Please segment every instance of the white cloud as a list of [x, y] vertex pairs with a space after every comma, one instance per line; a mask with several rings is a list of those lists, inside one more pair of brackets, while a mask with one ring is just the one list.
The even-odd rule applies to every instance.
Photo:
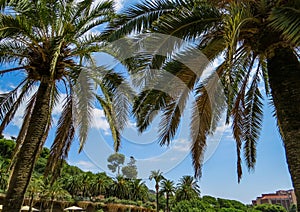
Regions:
[[110, 133], [109, 129], [110, 130], [108, 122], [106, 120], [104, 113], [104, 111], [100, 109], [94, 108], [93, 111], [93, 118], [91, 127], [94, 128], [103, 130], [106, 135], [110, 134]]
[[11, 137], [15, 137], [16, 139], [17, 135], [9, 133], [5, 132], [7, 133], [3, 133], [4, 138], [11, 139]]
[[84, 171], [97, 171], [98, 169], [95, 165], [94, 163], [87, 161], [82, 161], [84, 160], [80, 161], [79, 161], [73, 164], [75, 165]]
[[187, 139], [179, 138], [181, 139], [177, 139], [173, 141], [174, 146], [172, 148], [173, 151], [180, 152], [189, 152], [190, 150], [190, 141], [187, 140]]

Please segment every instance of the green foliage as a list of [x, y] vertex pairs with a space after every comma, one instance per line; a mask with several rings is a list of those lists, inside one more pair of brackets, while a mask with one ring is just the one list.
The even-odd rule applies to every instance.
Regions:
[[9, 160], [12, 156], [12, 154], [14, 150], [16, 144], [15, 141], [3, 138], [1, 139], [0, 140], [0, 156], [2, 156], [4, 158], [9, 158]]
[[262, 212], [286, 212], [285, 208], [279, 205], [265, 204], [261, 204], [263, 205], [258, 205], [253, 208], [257, 210], [258, 210]]
[[215, 211], [214, 208], [215, 207], [210, 206], [210, 204], [205, 202], [200, 199], [195, 199], [191, 200], [185, 200], [181, 201], [177, 204], [176, 205], [173, 209], [173, 211], [191, 212], [207, 212], [205, 211], [211, 212]]
[[297, 207], [294, 203], [293, 206], [292, 204], [289, 210], [289, 212], [297, 212]]
[[137, 178], [137, 174], [138, 174], [137, 170], [137, 166], [135, 164], [136, 160], [131, 155], [130, 160], [127, 164], [127, 166], [122, 167], [122, 172], [125, 177], [130, 179], [134, 179]]
[[219, 204], [216, 198], [211, 196], [203, 196], [202, 199], [203, 201], [215, 207], [216, 208], [220, 207], [219, 206]]
[[117, 153], [110, 155], [107, 160], [109, 164], [107, 166], [114, 174], [117, 171], [118, 176], [120, 173], [120, 169], [121, 165], [123, 165], [125, 160], [125, 156], [122, 154]]

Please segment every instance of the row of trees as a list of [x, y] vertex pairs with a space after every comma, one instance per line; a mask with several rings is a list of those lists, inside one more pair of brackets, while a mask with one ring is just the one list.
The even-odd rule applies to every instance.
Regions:
[[[175, 135], [181, 119], [181, 112], [189, 95], [195, 95], [191, 128], [193, 163], [197, 177], [201, 175], [201, 166], [207, 135], [213, 132], [222, 112], [227, 113], [227, 123], [232, 121], [233, 133], [237, 146], [237, 166], [238, 180], [242, 175], [240, 150], [244, 148], [246, 163], [249, 169], [253, 169], [256, 161], [256, 145], [261, 127], [262, 115], [262, 96], [259, 86], [259, 81], [264, 80], [267, 95], [272, 96], [280, 129], [285, 146], [287, 159], [296, 195], [300, 196], [300, 145], [300, 117], [299, 107], [300, 103], [299, 62], [296, 49], [300, 46], [299, 7], [298, 0], [284, 1], [228, 1], [162, 0], [146, 1], [133, 6], [121, 15], [116, 15], [111, 1], [94, 2], [87, 0], [82, 1], [40, 0], [36, 1], [2, 0], [0, 4], [1, 13], [0, 22], [0, 63], [5, 65], [0, 75], [16, 72], [25, 72], [24, 77], [16, 87], [0, 96], [0, 134], [16, 114], [22, 102], [28, 101], [23, 123], [17, 139], [17, 145], [12, 164], [12, 171], [3, 212], [18, 211], [21, 206], [33, 169], [51, 126], [51, 115], [61, 90], [65, 88], [65, 103], [59, 121], [48, 164], [47, 173], [55, 173], [57, 162], [66, 157], [75, 134], [75, 128], [78, 127], [81, 151], [85, 142], [90, 124], [93, 98], [98, 100], [104, 111], [111, 129], [117, 151], [120, 145], [120, 131], [124, 128], [129, 111], [130, 98], [133, 93], [123, 77], [119, 73], [96, 66], [92, 58], [92, 53], [103, 51], [106, 44], [132, 33], [153, 32], [176, 36], [204, 53], [210, 62], [220, 55], [225, 55], [222, 62], [205, 81], [199, 80], [203, 70], [193, 71], [181, 62], [194, 55], [190, 48], [180, 48], [181, 41], [166, 49], [164, 40], [160, 40], [154, 52], [160, 52], [161, 48], [165, 49], [168, 56], [153, 54], [140, 54], [131, 60], [120, 61], [126, 65], [130, 74], [136, 74], [143, 77], [134, 81], [143, 85], [149, 83], [160, 86], [162, 81], [150, 81], [162, 77], [149, 75], [149, 70], [162, 68], [182, 81], [187, 86], [179, 86], [175, 80], [166, 85], [174, 91], [172, 98], [157, 89], [146, 89], [138, 95], [133, 108], [139, 130], [144, 131], [151, 123], [156, 110], [163, 110], [159, 139], [161, 144], [169, 144]], [[90, 33], [92, 29], [110, 23], [105, 33]], [[222, 83], [225, 98], [220, 100], [217, 84], [218, 78]], [[92, 91], [91, 80], [101, 90], [100, 94]], [[197, 63], [197, 67], [207, 65]], [[120, 51], [111, 51], [113, 55]], [[13, 68], [4, 68], [11, 64]], [[300, 207], [300, 197], [297, 206]]]
[[[120, 175], [114, 178], [108, 176], [104, 173], [100, 173], [84, 172], [75, 166], [71, 166], [66, 163], [64, 163], [61, 175], [56, 181], [52, 182], [50, 178], [44, 178], [43, 175], [50, 152], [48, 148], [44, 148], [36, 165], [34, 173], [27, 190], [26, 195], [28, 199], [30, 207], [35, 206], [38, 200], [40, 209], [47, 208], [52, 211], [55, 201], [75, 201], [79, 200], [98, 201], [106, 203], [118, 203], [135, 205], [154, 208], [154, 201], [157, 201], [156, 206], [157, 210], [172, 211], [216, 211], [221, 212], [230, 211], [239, 212], [243, 211], [254, 212], [285, 212], [284, 208], [278, 206], [264, 205], [253, 207], [247, 206], [235, 200], [229, 200], [207, 196], [200, 198], [200, 190], [196, 180], [190, 176], [183, 176], [177, 184], [173, 181], [166, 179], [159, 170], [151, 172], [149, 179], [155, 181], [155, 189], [157, 189], [156, 195], [149, 189], [141, 179], [130, 179]], [[0, 172], [1, 190], [5, 193], [8, 178], [7, 169], [14, 149], [15, 141], [7, 139], [0, 139]], [[296, 212], [295, 206], [289, 211]]]

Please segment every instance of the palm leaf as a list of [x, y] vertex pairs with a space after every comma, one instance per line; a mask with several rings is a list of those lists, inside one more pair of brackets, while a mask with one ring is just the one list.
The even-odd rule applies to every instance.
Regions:
[[244, 154], [246, 159], [246, 163], [249, 170], [254, 169], [255, 164], [256, 160], [256, 143], [258, 139], [260, 134], [263, 111], [262, 109], [263, 105], [262, 100], [263, 98], [260, 92], [259, 87], [259, 67], [253, 78], [252, 84], [251, 85], [246, 95], [245, 121], [244, 126], [244, 141], [245, 139]]
[[299, 46], [300, 44], [300, 10], [295, 8], [289, 7], [277, 7], [273, 8], [269, 17], [270, 24], [269, 25], [273, 28], [282, 32], [285, 39], [297, 46]]
[[205, 153], [207, 135], [213, 133], [212, 129], [216, 129], [216, 124], [219, 119], [221, 114], [224, 109], [225, 101], [222, 90], [223, 89], [219, 81], [219, 76], [223, 75], [225, 68], [224, 62], [217, 68], [216, 72], [212, 74], [202, 83], [196, 88], [196, 99], [193, 108], [192, 119], [190, 129], [191, 127], [191, 133], [192, 145], [191, 149], [195, 173], [195, 177], [201, 177], [201, 169], [203, 161], [204, 151]]
[[55, 138], [51, 147], [50, 155], [48, 161], [45, 172], [45, 176], [48, 176], [51, 172], [54, 177], [58, 174], [55, 174], [56, 170], [59, 170], [62, 164], [63, 160], [64, 159], [68, 156], [68, 152], [72, 143], [74, 137], [75, 131], [74, 125], [73, 122], [73, 109], [74, 105], [72, 98], [72, 96], [68, 96], [65, 103], [63, 107], [63, 110], [60, 119], [59, 119], [57, 128]]
[[82, 68], [79, 76], [74, 87], [74, 94], [76, 94], [76, 104], [75, 102], [76, 107], [77, 123], [79, 127], [79, 134], [80, 146], [79, 151], [82, 151], [84, 145], [88, 134], [89, 127], [91, 122], [92, 114], [93, 103], [92, 102], [94, 97], [93, 92], [93, 85], [91, 81], [91, 79], [92, 79], [87, 70], [83, 69]]
[[[14, 102], [10, 107], [8, 106], [9, 102], [6, 103], [7, 107], [8, 105], [7, 110], [8, 108], [10, 109], [5, 112], [5, 117], [4, 115], [2, 119], [0, 116], [1, 123], [0, 128], [0, 134], [2, 133], [5, 128], [10, 122], [14, 116], [19, 107], [22, 103], [26, 97], [26, 95], [30, 92], [32, 87], [34, 83], [33, 81], [26, 79], [27, 82], [26, 83], [22, 88], [22, 90], [20, 94], [19, 94], [17, 98]], [[23, 84], [24, 81], [19, 85]], [[5, 105], [5, 101], [3, 104]], [[10, 99], [9, 101], [11, 101]], [[13, 96], [12, 97], [13, 99]]]

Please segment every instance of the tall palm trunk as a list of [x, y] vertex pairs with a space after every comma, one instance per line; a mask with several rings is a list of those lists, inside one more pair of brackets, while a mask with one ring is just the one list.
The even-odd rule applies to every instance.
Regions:
[[167, 191], [166, 196], [166, 211], [169, 212], [170, 212], [169, 205], [169, 194]]
[[21, 148], [12, 174], [7, 193], [3, 209], [3, 212], [19, 212], [22, 205], [26, 190], [28, 186], [32, 173], [35, 164], [36, 158], [39, 154], [40, 146], [43, 142], [43, 137], [46, 131], [48, 123], [50, 106], [49, 105], [51, 93], [52, 85], [49, 81], [44, 79], [40, 84], [39, 88], [37, 92], [36, 101], [34, 106], [24, 142]]
[[297, 206], [300, 211], [300, 64], [297, 58], [291, 50], [282, 48], [280, 49], [276, 49], [274, 54], [268, 61], [269, 82], [272, 90], [272, 94], [281, 135], [283, 139], [289, 171], [290, 173], [297, 198]]
[[159, 195], [158, 197], [159, 193], [159, 186], [157, 182], [155, 187], [156, 189], [156, 211], [159, 212], [159, 199], [158, 201]]
[[29, 208], [29, 212], [32, 212], [33, 203], [34, 199], [34, 192], [32, 192], [30, 196]]

